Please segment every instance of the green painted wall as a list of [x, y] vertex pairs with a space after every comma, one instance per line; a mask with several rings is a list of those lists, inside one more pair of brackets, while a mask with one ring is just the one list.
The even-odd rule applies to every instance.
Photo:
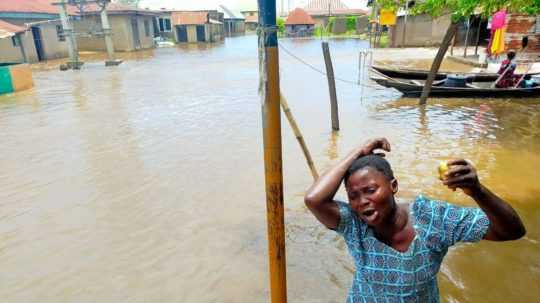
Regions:
[[9, 66], [0, 66], [0, 94], [10, 93], [14, 91], [13, 86], [10, 70]]

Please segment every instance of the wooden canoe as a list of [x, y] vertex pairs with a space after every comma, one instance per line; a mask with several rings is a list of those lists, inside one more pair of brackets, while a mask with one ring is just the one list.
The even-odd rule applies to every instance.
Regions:
[[[467, 87], [448, 87], [444, 86], [444, 80], [434, 81], [430, 96], [435, 97], [477, 98], [481, 97], [502, 98], [531, 98], [540, 96], [540, 86], [529, 88], [490, 88], [492, 82], [487, 82], [483, 81], [467, 83]], [[371, 79], [380, 85], [398, 90], [406, 97], [418, 97], [421, 95], [425, 81], [417, 80], [393, 78], [382, 75], [371, 77]]]
[[[394, 78], [407, 79], [426, 80], [428, 75], [429, 71], [423, 70], [403, 69], [385, 66], [373, 65], [371, 68], [376, 71], [389, 77]], [[464, 75], [471, 80], [474, 81], [481, 82], [479, 81], [486, 82], [495, 81], [499, 76], [497, 73], [458, 73]], [[446, 78], [449, 73], [440, 72], [436, 74], [435, 80], [441, 80]], [[531, 73], [531, 75], [535, 75], [540, 73]]]

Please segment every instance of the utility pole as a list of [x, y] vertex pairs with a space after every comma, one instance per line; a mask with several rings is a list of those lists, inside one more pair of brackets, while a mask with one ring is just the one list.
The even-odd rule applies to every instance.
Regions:
[[84, 64], [79, 59], [78, 50], [76, 42], [76, 34], [70, 21], [67, 9], [67, 5], [78, 6], [81, 14], [83, 13], [84, 6], [88, 4], [94, 3], [101, 8], [100, 13], [102, 26], [108, 58], [105, 63], [106, 66], [116, 66], [122, 63], [122, 60], [114, 59], [114, 45], [111, 37], [112, 33], [106, 8], [107, 4], [111, 2], [111, 0], [62, 0], [58, 3], [53, 3], [51, 4], [60, 6], [60, 15], [63, 29], [67, 37], [68, 51], [70, 59], [65, 68], [61, 66], [61, 69], [79, 69]]
[[122, 63], [122, 60], [115, 59], [114, 52], [114, 47], [111, 35], [112, 31], [110, 26], [106, 7], [108, 2], [111, 0], [106, 0], [99, 3], [101, 7], [101, 11], [100, 13], [103, 33], [104, 33], [105, 42], [108, 55], [108, 59], [105, 63], [106, 66], [116, 66]]
[[60, 6], [60, 16], [63, 29], [67, 36], [69, 60], [67, 63], [67, 67], [73, 69], [80, 69], [84, 62], [80, 62], [78, 52], [75, 35], [74, 31], [70, 23], [69, 16], [67, 10], [67, 5], [66, 0], [61, 0], [61, 3], [53, 3]]
[[266, 198], [267, 213], [268, 247], [269, 266], [270, 276], [270, 291], [272, 303], [287, 303], [284, 217], [283, 187], [281, 125], [280, 98], [278, 41], [276, 23], [276, 0], [258, 0], [259, 14], [259, 47], [264, 48], [259, 50], [259, 57], [262, 98], [262, 117], [264, 152]]

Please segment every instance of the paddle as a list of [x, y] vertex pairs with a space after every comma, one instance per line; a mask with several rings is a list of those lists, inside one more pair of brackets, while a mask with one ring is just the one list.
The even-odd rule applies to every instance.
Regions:
[[527, 71], [521, 76], [518, 82], [517, 82], [513, 88], [517, 88], [521, 82], [522, 80], [523, 82], [523, 80], [530, 70], [532, 68], [533, 64], [529, 64]]
[[513, 63], [509, 63], [508, 67], [506, 68], [491, 86], [491, 88], [495, 88], [496, 84], [501, 80], [506, 73], [511, 67], [512, 66], [511, 64]]

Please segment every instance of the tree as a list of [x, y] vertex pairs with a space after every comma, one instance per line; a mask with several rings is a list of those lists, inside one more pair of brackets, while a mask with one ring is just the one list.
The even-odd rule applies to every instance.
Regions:
[[[460, 20], [466, 20], [475, 13], [479, 13], [486, 17], [498, 10], [507, 7], [510, 11], [531, 14], [540, 14], [540, 1], [536, 0], [426, 0], [424, 1], [418, 1], [411, 11], [412, 14], [420, 14], [425, 13], [435, 18], [447, 13], [451, 14], [451, 23], [448, 28], [431, 67], [430, 72], [424, 86], [420, 100], [420, 104], [425, 104], [431, 91], [431, 87], [433, 82], [450, 44], [457, 31]], [[386, 8], [396, 8], [404, 6], [406, 0], [379, 0], [379, 6]]]

